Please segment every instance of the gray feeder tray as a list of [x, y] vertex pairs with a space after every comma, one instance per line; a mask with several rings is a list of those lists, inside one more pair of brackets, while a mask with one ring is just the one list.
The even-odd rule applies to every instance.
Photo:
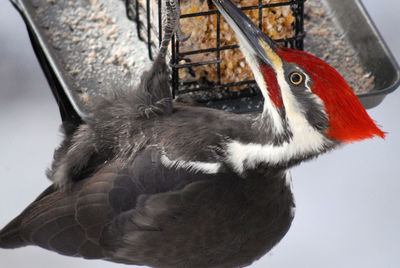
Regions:
[[[71, 116], [64, 111], [72, 109], [76, 111], [76, 118], [83, 117], [87, 113], [86, 102], [91, 96], [102, 94], [115, 87], [126, 89], [132, 88], [139, 81], [140, 75], [151, 63], [148, 57], [146, 45], [138, 39], [135, 24], [127, 18], [123, 0], [62, 1], [52, 0], [11, 0], [24, 19], [26, 24], [36, 53], [54, 94], [58, 96], [62, 120], [67, 120], [66, 116]], [[372, 108], [381, 103], [385, 96], [396, 89], [400, 84], [400, 71], [399, 67], [368, 14], [359, 0], [352, 1], [338, 0], [312, 0], [320, 3], [331, 21], [342, 35], [343, 41], [357, 52], [353, 59], [359, 60], [364, 70], [374, 76], [374, 86], [366, 92], [358, 95], [365, 108]], [[222, 108], [235, 112], [250, 112], [260, 110], [259, 106], [249, 107], [245, 100], [235, 100], [210, 103], [209, 107]], [[306, 51], [316, 55], [313, 44], [307, 46], [307, 36], [304, 42]]]
[[376, 27], [360, 0], [351, 1], [325, 0], [335, 12], [335, 16], [339, 26], [348, 34], [346, 36], [348, 40], [359, 54], [360, 59], [365, 68], [375, 76], [375, 87], [369, 92], [357, 95], [366, 108], [371, 108], [380, 104], [387, 95], [399, 87], [400, 83], [400, 68]]

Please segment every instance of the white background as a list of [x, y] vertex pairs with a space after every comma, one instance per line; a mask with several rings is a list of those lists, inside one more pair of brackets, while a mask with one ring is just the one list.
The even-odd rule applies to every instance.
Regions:
[[[400, 166], [399, 156], [400, 142], [399, 112], [400, 92], [395, 92], [387, 97], [383, 103], [376, 108], [369, 110], [370, 115], [389, 133], [385, 141], [377, 139], [357, 143], [323, 156], [309, 163], [305, 163], [293, 170], [294, 192], [297, 203], [297, 213], [291, 229], [279, 245], [251, 267], [350, 267], [400, 267], [400, 177], [398, 173]], [[22, 19], [7, 0], [1, 0], [0, 5], [0, 228], [23, 210], [49, 183], [43, 173], [50, 163], [53, 151], [60, 141], [58, 126], [60, 122], [58, 110], [44, 77], [33, 53]], [[86, 267], [101, 268], [122, 267], [122, 264], [114, 264], [102, 261], [88, 261], [76, 258], [66, 257], [35, 247], [27, 247], [16, 250], [0, 250], [0, 267], [33, 268], [75, 268]], [[396, 0], [365, 0], [363, 1], [388, 45], [398, 60], [400, 60], [400, 2]]]

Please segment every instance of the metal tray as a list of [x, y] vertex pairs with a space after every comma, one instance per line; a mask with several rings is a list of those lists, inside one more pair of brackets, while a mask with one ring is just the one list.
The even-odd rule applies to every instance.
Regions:
[[[150, 61], [147, 57], [147, 46], [137, 38], [135, 25], [126, 17], [124, 4], [122, 0], [61, 1], [53, 0], [11, 0], [25, 20], [36, 53], [54, 94], [70, 103], [76, 113], [76, 117], [83, 117], [87, 113], [86, 102], [92, 96], [98, 94], [104, 94], [113, 87], [126, 88], [132, 88], [139, 80], [141, 72], [150, 65]], [[359, 95], [360, 100], [366, 108], [372, 108], [380, 104], [386, 95], [396, 89], [400, 83], [400, 69], [362, 4], [359, 0], [352, 1], [338, 0], [320, 0], [329, 10], [327, 10], [338, 28], [343, 32], [346, 39], [357, 52], [362, 65], [375, 76], [375, 87], [369, 92]], [[110, 39], [97, 35], [97, 39], [83, 41], [79, 39], [68, 42], [69, 34], [84, 27], [79, 25], [83, 15], [78, 12], [71, 12], [67, 15], [68, 10], [79, 9], [86, 10], [93, 2], [98, 9], [92, 11], [97, 14], [101, 11], [106, 18], [104, 23], [99, 25], [104, 26], [106, 34], [114, 29], [118, 35], [113, 42], [107, 43]], [[213, 107], [226, 109], [235, 112], [251, 112], [260, 110], [260, 98], [229, 101], [208, 105]], [[115, 52], [114, 56], [110, 54], [112, 49], [118, 49], [118, 42], [122, 42], [124, 47], [130, 49], [127, 54]], [[93, 54], [88, 54], [91, 44], [105, 43], [99, 50], [93, 49]], [[131, 58], [130, 62], [121, 63], [121, 56]], [[82, 29], [82, 38], [86, 37], [84, 31], [90, 29], [94, 31], [98, 29], [89, 28]], [[99, 18], [91, 16], [91, 21], [98, 23]], [[88, 58], [93, 57], [94, 63], [88, 63]], [[62, 117], [63, 110], [69, 107], [60, 107]], [[69, 16], [66, 23], [65, 15]], [[55, 36], [56, 31], [60, 36]]]
[[370, 92], [358, 95], [364, 107], [371, 108], [380, 104], [387, 95], [399, 87], [400, 83], [400, 68], [369, 15], [360, 0], [351, 1], [341, 0], [324, 0], [333, 11], [339, 26], [345, 31], [348, 40], [359, 54], [360, 59], [362, 63], [375, 77], [375, 87]]

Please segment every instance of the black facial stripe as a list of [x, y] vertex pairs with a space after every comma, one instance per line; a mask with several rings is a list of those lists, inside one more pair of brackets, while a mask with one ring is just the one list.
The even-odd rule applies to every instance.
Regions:
[[[328, 118], [325, 112], [323, 105], [318, 101], [318, 97], [312, 93], [312, 81], [308, 74], [306, 73], [300, 68], [297, 65], [289, 63], [284, 63], [285, 78], [287, 82], [290, 87], [292, 93], [297, 101], [300, 105], [308, 122], [318, 131], [322, 131], [328, 128]], [[300, 73], [303, 77], [303, 81], [297, 85], [293, 84], [290, 80], [290, 75], [293, 73]]]

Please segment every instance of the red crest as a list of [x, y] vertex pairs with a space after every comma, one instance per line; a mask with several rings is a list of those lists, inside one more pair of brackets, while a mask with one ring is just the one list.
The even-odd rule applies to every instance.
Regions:
[[352, 142], [374, 137], [374, 136], [385, 137], [385, 132], [381, 131], [370, 117], [356, 96], [342, 76], [332, 67], [322, 60], [312, 55], [305, 52], [287, 48], [283, 48], [276, 51], [285, 62], [292, 62], [296, 64], [309, 74], [312, 80], [312, 91], [324, 102], [330, 125], [327, 134], [330, 137], [343, 142]]

